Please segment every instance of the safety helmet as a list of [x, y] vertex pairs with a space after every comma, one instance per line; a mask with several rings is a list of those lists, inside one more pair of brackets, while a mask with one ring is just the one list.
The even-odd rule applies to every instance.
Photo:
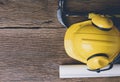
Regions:
[[118, 54], [120, 51], [120, 43], [119, 45], [120, 39], [120, 35], [118, 29], [114, 26], [112, 21], [106, 17], [102, 16], [104, 15], [94, 14], [93, 13], [89, 15], [90, 20], [78, 23], [71, 25], [66, 32], [64, 40], [64, 43], [65, 49], [68, 55], [73, 58], [86, 64], [89, 68], [93, 70], [102, 68], [106, 66], [112, 62]]

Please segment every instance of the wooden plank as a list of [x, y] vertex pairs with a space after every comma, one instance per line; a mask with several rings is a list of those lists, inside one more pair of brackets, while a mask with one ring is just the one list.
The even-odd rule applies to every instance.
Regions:
[[[60, 23], [57, 20], [56, 14], [58, 5], [58, 0], [0, 0], [0, 27], [58, 27], [56, 28], [61, 27]], [[78, 11], [85, 12], [96, 11], [105, 10], [103, 11], [109, 10], [111, 12], [115, 12], [115, 10], [119, 11], [120, 9], [120, 0], [67, 0], [67, 8], [72, 11]], [[69, 19], [73, 21], [71, 22], [74, 23], [80, 21], [87, 20], [82, 16], [78, 18], [79, 20], [71, 18]]]
[[106, 12], [114, 13], [112, 12], [116, 13], [114, 12], [119, 12], [120, 13], [119, 9], [120, 11], [120, 3], [119, 5], [120, 1], [120, 0], [73, 0], [75, 1], [71, 0], [72, 1], [66, 0], [67, 4], [66, 3], [67, 6], [66, 7], [70, 10], [68, 11], [72, 11], [87, 12], [95, 12], [93, 11], [98, 12], [99, 11], [103, 12], [104, 10], [104, 14]]
[[53, 27], [60, 26], [59, 22], [57, 20], [56, 16], [57, 4], [57, 0], [0, 0], [0, 27]]
[[43, 28], [41, 29], [16, 29], [18, 30], [12, 29], [4, 29], [0, 30], [0, 82], [120, 82], [120, 77], [108, 78], [97, 78], [87, 79], [89, 78], [81, 79], [59, 79], [58, 74], [59, 68], [57, 67], [61, 64], [69, 63], [68, 64], [78, 63], [78, 62], [69, 58], [66, 54], [64, 50], [63, 42], [64, 36], [66, 29], [62, 28], [56, 29], [51, 29]]

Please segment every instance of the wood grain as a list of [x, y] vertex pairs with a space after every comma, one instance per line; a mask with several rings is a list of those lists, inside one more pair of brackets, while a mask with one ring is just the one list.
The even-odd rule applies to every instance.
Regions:
[[59, 65], [67, 63], [71, 64], [75, 63], [79, 63], [78, 62], [74, 60], [69, 58], [66, 54], [64, 50], [63, 41], [64, 36], [66, 29], [62, 28], [56, 29], [48, 29], [43, 28], [41, 29], [4, 29], [0, 30], [0, 82], [120, 82], [120, 78], [119, 77], [111, 78], [96, 78], [88, 79], [90, 78], [80, 79], [59, 79]]
[[66, 0], [67, 4], [67, 6], [66, 7], [70, 10], [68, 11], [72, 11], [87, 12], [94, 12], [95, 11], [96, 12], [101, 11], [102, 12], [103, 10], [104, 14], [106, 12], [114, 13], [112, 12], [119, 12], [120, 13], [119, 11], [120, 9], [119, 10], [120, 6], [119, 2], [120, 4], [120, 0], [70, 0], [72, 1]]
[[0, 0], [0, 27], [52, 27], [61, 26], [57, 20], [56, 16], [57, 4], [57, 0]]
[[[16, 27], [14, 28], [29, 27], [27, 28], [32, 27], [62, 27], [58, 21], [56, 15], [57, 10], [58, 6], [58, 0], [0, 0], [0, 28], [7, 27]], [[120, 11], [120, 4], [119, 6], [120, 0], [65, 0], [67, 1], [67, 5], [66, 5], [69, 10], [74, 11], [85, 12], [100, 11], [107, 12], [105, 11], [113, 12]], [[70, 18], [71, 24], [81, 21], [86, 20], [83, 16], [79, 17], [77, 18], [79, 19]]]

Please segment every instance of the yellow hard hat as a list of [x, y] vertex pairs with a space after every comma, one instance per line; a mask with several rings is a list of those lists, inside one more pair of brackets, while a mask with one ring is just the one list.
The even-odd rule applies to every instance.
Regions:
[[91, 13], [89, 14], [89, 18], [93, 21], [91, 22], [99, 28], [105, 30], [110, 30], [113, 26], [113, 22], [108, 18], [103, 15]]
[[[68, 55], [73, 58], [84, 63], [91, 69], [97, 69], [105, 67], [107, 65], [112, 62], [119, 53], [120, 51], [120, 33], [116, 27], [110, 23], [110, 25], [108, 25], [110, 28], [112, 25], [112, 29], [109, 31], [107, 31], [101, 30], [97, 28], [92, 24], [93, 20], [90, 20], [86, 21], [74, 24], [70, 26], [67, 30], [65, 35], [64, 42], [65, 49]], [[102, 55], [91, 57], [96, 54], [101, 54], [99, 53], [106, 54], [107, 56], [109, 57], [107, 57], [103, 55]], [[108, 29], [107, 25], [106, 25], [105, 29], [107, 27]]]

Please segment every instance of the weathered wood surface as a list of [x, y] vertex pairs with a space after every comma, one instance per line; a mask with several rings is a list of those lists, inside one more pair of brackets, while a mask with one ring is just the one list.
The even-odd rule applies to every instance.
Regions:
[[[58, 21], [56, 15], [57, 10], [58, 0], [0, 0], [0, 27], [58, 27], [56, 28], [61, 27], [61, 26]], [[93, 11], [108, 10], [112, 12], [114, 12], [116, 10], [120, 11], [120, 4], [119, 6], [120, 0], [67, 0], [67, 8], [70, 10], [85, 12]], [[86, 20], [83, 17], [79, 17], [79, 21], [81, 21]], [[71, 18], [74, 22], [78, 22], [78, 19], [77, 21], [72, 18]]]
[[0, 27], [53, 27], [60, 26], [60, 25], [57, 21], [56, 16], [57, 4], [57, 0], [0, 0]]
[[67, 6], [66, 7], [71, 11], [88, 12], [97, 11], [102, 11], [100, 12], [104, 11], [104, 13], [107, 12], [111, 12], [111, 13], [115, 12], [119, 12], [120, 14], [119, 9], [120, 11], [120, 3], [119, 5], [120, 1], [120, 0], [66, 0], [67, 4]]
[[63, 40], [66, 29], [62, 28], [56, 29], [46, 29], [42, 28], [44, 29], [33, 29], [35, 30], [29, 29], [1, 29], [0, 32], [0, 82], [120, 82], [120, 78], [119, 77], [111, 78], [97, 78], [87, 79], [89, 78], [81, 79], [59, 79], [59, 65], [61, 64], [70, 63], [68, 64], [76, 63], [78, 63], [77, 62], [69, 58], [66, 54], [64, 50], [63, 44]]

